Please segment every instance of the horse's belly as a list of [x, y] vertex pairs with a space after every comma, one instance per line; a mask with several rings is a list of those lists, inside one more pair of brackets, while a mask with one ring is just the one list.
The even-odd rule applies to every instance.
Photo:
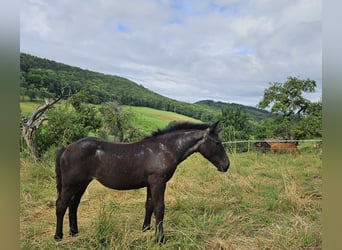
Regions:
[[124, 190], [137, 189], [141, 188], [146, 187], [146, 183], [143, 181], [133, 181], [129, 179], [122, 178], [114, 180], [111, 178], [103, 178], [99, 177], [101, 178], [93, 178], [95, 179], [101, 183], [103, 185], [109, 188], [119, 190]]

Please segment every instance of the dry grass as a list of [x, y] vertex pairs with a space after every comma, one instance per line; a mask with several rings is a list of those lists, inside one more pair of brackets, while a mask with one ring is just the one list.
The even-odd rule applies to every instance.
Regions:
[[166, 195], [165, 231], [167, 240], [164, 246], [153, 245], [154, 232], [142, 233], [140, 230], [144, 214], [145, 190], [115, 191], [106, 188], [94, 181], [90, 185], [80, 204], [79, 213], [80, 235], [73, 238], [68, 236], [67, 214], [64, 225], [66, 237], [58, 244], [53, 240], [55, 221], [54, 203], [56, 195], [52, 161], [44, 164], [34, 164], [26, 159], [22, 159], [21, 172], [21, 218], [21, 248], [26, 249], [142, 249], [308, 249], [321, 249], [321, 169], [322, 161], [313, 154], [297, 156], [287, 155], [267, 155], [252, 153], [231, 155], [231, 169], [226, 173], [217, 172], [213, 166], [199, 155], [194, 155], [181, 164], [168, 184]]

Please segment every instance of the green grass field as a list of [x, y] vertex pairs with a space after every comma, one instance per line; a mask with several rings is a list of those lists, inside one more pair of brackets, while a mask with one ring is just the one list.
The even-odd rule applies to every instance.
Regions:
[[39, 106], [43, 104], [43, 102], [41, 101], [34, 102], [30, 101], [21, 101], [20, 104], [20, 110], [22, 114], [26, 115], [30, 114], [36, 110]]
[[247, 153], [230, 155], [231, 167], [227, 173], [220, 172], [199, 154], [195, 154], [181, 164], [167, 186], [165, 201], [166, 206], [164, 226], [167, 242], [162, 246], [154, 245], [154, 231], [144, 233], [140, 231], [144, 215], [145, 190], [120, 191], [110, 190], [93, 180], [82, 199], [79, 210], [79, 237], [68, 237], [68, 216], [64, 219], [65, 238], [60, 242], [56, 243], [53, 238], [55, 227], [55, 202], [56, 196], [53, 159], [46, 159], [41, 163], [35, 163], [22, 157], [20, 176], [21, 183], [20, 198], [20, 248], [25, 249], [322, 249], [321, 207], [322, 195], [322, 162], [320, 156], [313, 153], [302, 154], [298, 156], [252, 153]]
[[158, 110], [146, 107], [125, 106], [124, 108], [129, 110], [133, 113], [135, 118], [134, 122], [134, 126], [140, 128], [144, 131], [148, 131], [149, 132], [166, 127], [170, 122], [175, 121], [183, 122], [183, 121], [199, 123], [200, 121], [186, 116], [171, 112]]

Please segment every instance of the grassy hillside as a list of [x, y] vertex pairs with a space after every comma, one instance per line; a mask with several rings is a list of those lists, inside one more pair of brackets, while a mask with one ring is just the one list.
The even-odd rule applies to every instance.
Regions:
[[198, 123], [202, 121], [187, 116], [178, 114], [173, 112], [164, 111], [151, 108], [143, 107], [125, 106], [125, 110], [126, 109], [130, 110], [134, 115], [135, 119], [135, 127], [140, 128], [144, 131], [148, 131], [149, 132], [166, 127], [170, 122], [175, 121], [181, 121], [179, 122], [185, 121]]
[[20, 110], [22, 115], [28, 115], [33, 113], [37, 108], [43, 104], [43, 102], [41, 101], [21, 101], [20, 104]]
[[142, 233], [140, 229], [143, 221], [144, 213], [145, 190], [117, 191], [108, 189], [93, 180], [82, 199], [79, 210], [79, 221], [80, 233], [78, 237], [68, 237], [68, 214], [64, 220], [65, 238], [60, 242], [56, 243], [53, 238], [55, 227], [55, 201], [56, 197], [54, 164], [53, 159], [47, 159], [41, 163], [34, 163], [26, 159], [21, 159], [20, 184], [20, 249], [243, 249], [322, 249], [321, 207], [322, 195], [322, 161], [316, 154], [304, 154], [300, 156], [248, 153], [243, 154], [230, 155], [231, 167], [227, 173], [221, 173], [200, 155], [195, 154], [181, 164], [167, 186], [165, 199], [166, 207], [164, 227], [167, 240], [165, 246], [161, 247], [153, 245], [154, 231]]
[[98, 104], [112, 100], [116, 100], [123, 105], [151, 107], [156, 109], [175, 112], [196, 118], [196, 119], [209, 120], [213, 118], [215, 114], [213, 110], [168, 98], [149, 90], [143, 86], [122, 77], [95, 72], [68, 65], [50, 60], [41, 58], [27, 54], [21, 52], [20, 57], [21, 81], [20, 87], [21, 95], [29, 96], [32, 99], [43, 97], [44, 93], [40, 89], [44, 89], [51, 93], [58, 94], [61, 88], [65, 88], [65, 86], [77, 92], [73, 98], [80, 100], [87, 103]]
[[[27, 54], [21, 52], [20, 57], [21, 81], [20, 87], [21, 95], [25, 95], [29, 96], [33, 99], [41, 97], [42, 93], [41, 89], [45, 89], [52, 93], [58, 94], [62, 86], [68, 85], [71, 89], [80, 91], [76, 95], [76, 99], [93, 104], [97, 104], [112, 100], [116, 100], [124, 105], [149, 107], [160, 110], [171, 111], [204, 121], [212, 121], [220, 113], [220, 109], [217, 109], [217, 105], [210, 105], [205, 101], [194, 104], [179, 101], [165, 97], [146, 88], [145, 87], [127, 79], [117, 76], [104, 74], [87, 70], [46, 59], [41, 58]], [[250, 107], [246, 107], [246, 112], [253, 119], [259, 120], [268, 116], [268, 112]], [[233, 104], [224, 103], [225, 106], [235, 106]]]

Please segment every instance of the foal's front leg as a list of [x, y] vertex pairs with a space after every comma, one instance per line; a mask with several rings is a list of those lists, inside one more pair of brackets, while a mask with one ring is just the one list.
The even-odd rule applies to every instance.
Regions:
[[163, 223], [165, 206], [164, 201], [164, 195], [166, 186], [166, 182], [162, 180], [158, 180], [160, 181], [156, 181], [152, 186], [151, 184], [151, 194], [153, 203], [153, 207], [156, 221], [155, 238], [156, 242], [160, 243], [165, 241], [164, 240]]

